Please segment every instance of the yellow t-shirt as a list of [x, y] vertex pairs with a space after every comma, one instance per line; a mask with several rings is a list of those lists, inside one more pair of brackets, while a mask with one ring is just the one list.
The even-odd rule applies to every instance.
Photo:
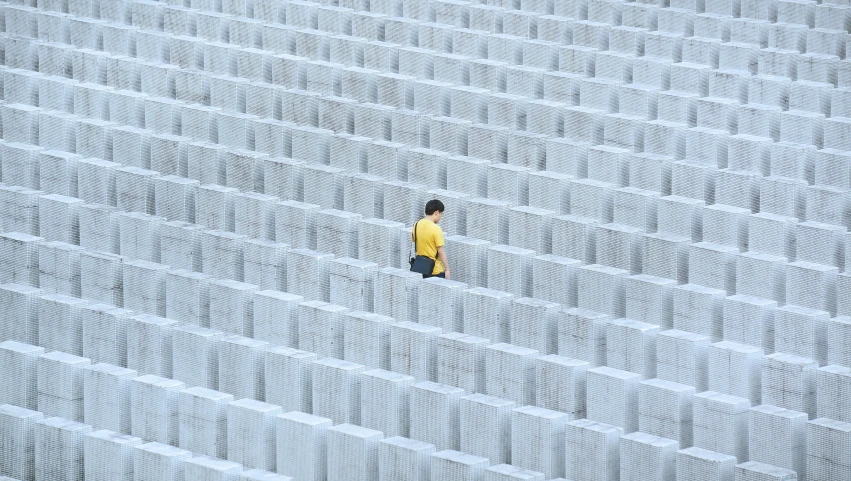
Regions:
[[[422, 219], [415, 224], [417, 240], [416, 245], [416, 254], [428, 257], [435, 260], [432, 276], [442, 273], [445, 269], [437, 255], [437, 248], [444, 246], [444, 239], [442, 230], [438, 225], [431, 221], [426, 219]], [[413, 231], [411, 237], [412, 242], [415, 240]]]

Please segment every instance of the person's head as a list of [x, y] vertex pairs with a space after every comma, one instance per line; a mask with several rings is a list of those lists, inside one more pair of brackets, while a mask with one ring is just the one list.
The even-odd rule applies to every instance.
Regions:
[[440, 200], [434, 199], [427, 202], [425, 207], [425, 211], [426, 217], [436, 223], [440, 221], [444, 212], [445, 208], [444, 204]]

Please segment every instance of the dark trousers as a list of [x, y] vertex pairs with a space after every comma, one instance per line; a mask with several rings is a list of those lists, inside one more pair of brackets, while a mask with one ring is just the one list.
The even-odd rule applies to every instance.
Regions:
[[441, 278], [445, 278], [445, 272], [441, 272], [441, 273], [435, 275], [427, 276], [424, 278], [434, 277]]

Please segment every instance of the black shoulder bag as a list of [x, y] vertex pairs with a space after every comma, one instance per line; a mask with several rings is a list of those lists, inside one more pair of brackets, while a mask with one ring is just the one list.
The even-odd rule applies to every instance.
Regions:
[[[435, 260], [429, 257], [420, 255], [416, 255], [412, 257], [411, 256], [409, 261], [411, 268], [409, 269], [413, 272], [416, 272], [420, 274], [424, 277], [428, 277], [432, 275], [435, 264]], [[413, 227], [414, 247], [416, 252], [417, 238], [417, 222]]]

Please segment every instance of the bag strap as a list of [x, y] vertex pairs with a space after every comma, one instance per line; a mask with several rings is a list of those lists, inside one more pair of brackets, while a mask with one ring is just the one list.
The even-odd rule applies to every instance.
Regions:
[[[414, 225], [412, 229], [413, 238], [414, 242], [414, 255], [416, 255], [417, 245], [417, 235], [416, 228], [419, 221], [417, 221]], [[410, 246], [409, 249], [409, 257], [411, 257], [410, 254]]]
[[414, 239], [415, 248], [416, 248], [417, 240], [417, 226], [419, 221], [417, 221], [414, 225], [412, 230]]
[[[412, 231], [414, 243], [414, 247], [415, 251], [414, 253], [416, 256], [417, 244], [417, 226], [419, 222], [418, 220], [414, 225]], [[435, 258], [428, 257], [431, 259], [436, 262], [438, 260]]]
[[[416, 256], [417, 244], [417, 226], [419, 222], [418, 220], [414, 225], [412, 229], [413, 238], [414, 242], [414, 249], [415, 249], [414, 253]], [[429, 257], [429, 259], [434, 260], [432, 261], [437, 262], [437, 258], [433, 258]], [[410, 248], [409, 247], [409, 251], [410, 253]]]
[[[417, 242], [417, 235], [416, 231], [417, 225], [420, 222], [418, 221], [414, 224], [412, 233], [413, 232], [415, 248], [415, 254], [416, 256]], [[435, 262], [437, 262], [437, 257], [431, 258], [433, 257], [423, 256], [428, 258]]]

